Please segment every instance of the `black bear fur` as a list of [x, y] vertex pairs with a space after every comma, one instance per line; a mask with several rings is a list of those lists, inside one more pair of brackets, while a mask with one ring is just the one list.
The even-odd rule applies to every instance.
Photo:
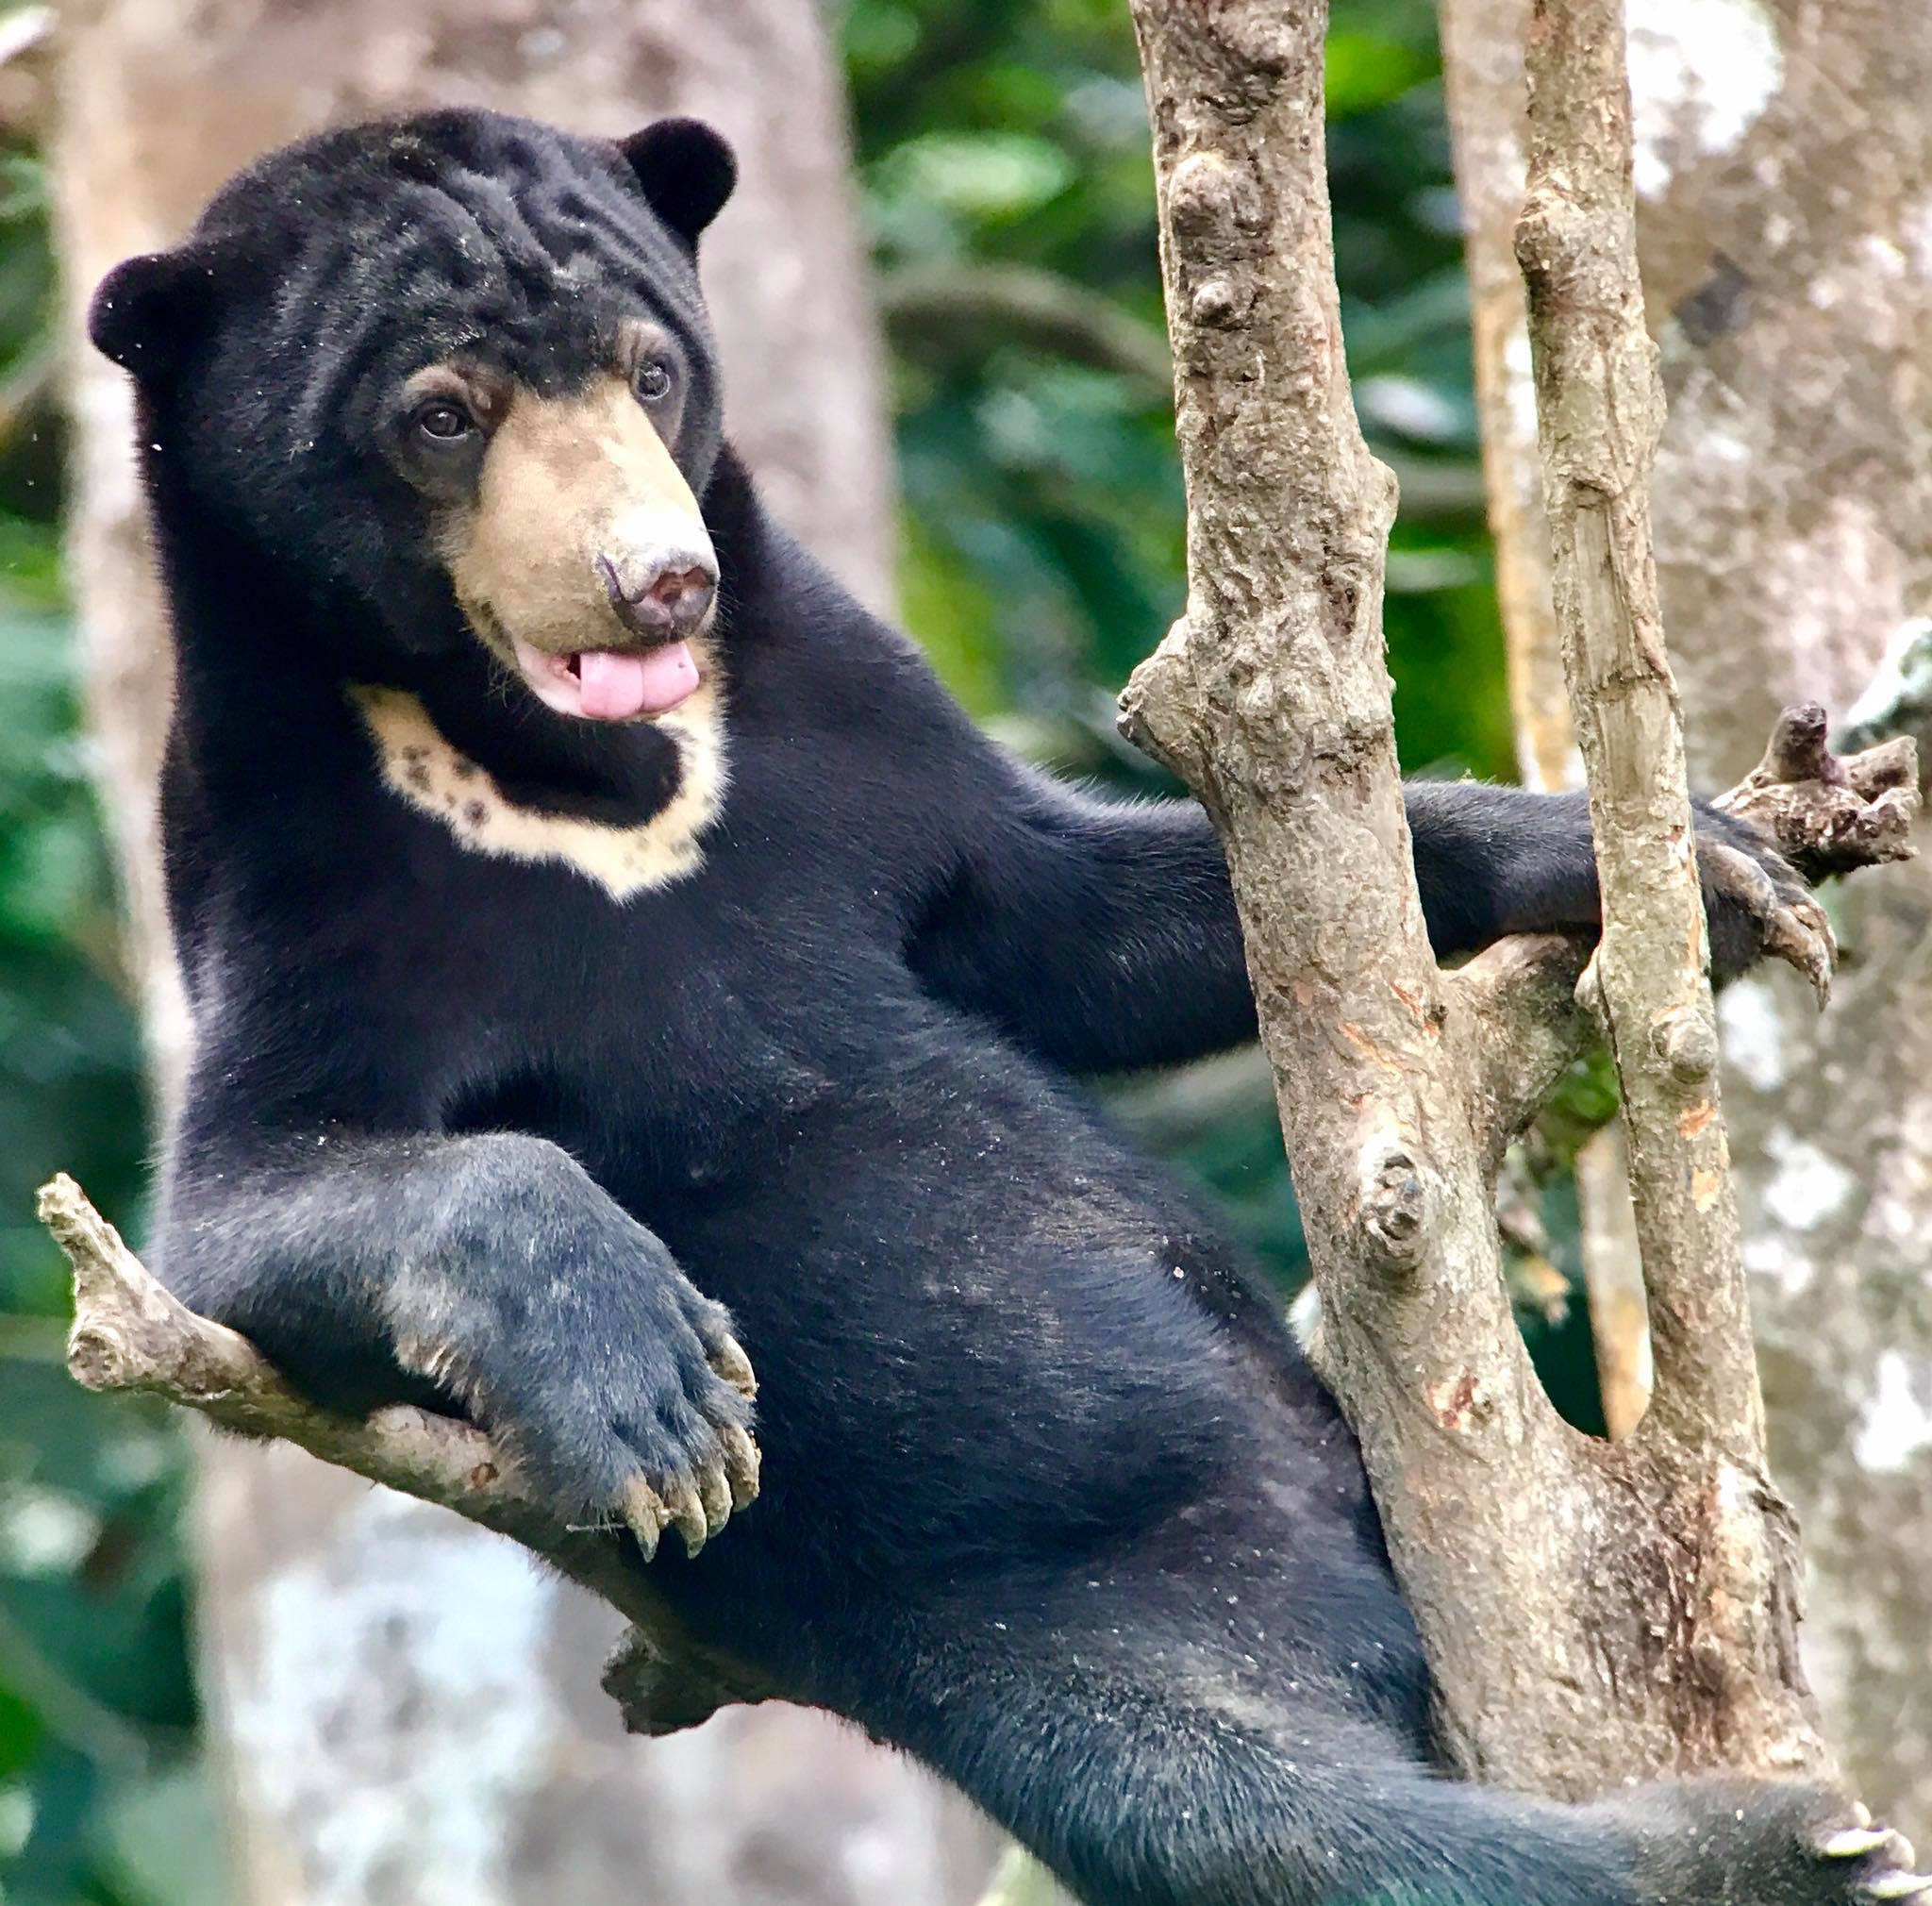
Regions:
[[[1108, 804], [1025, 768], [978, 733], [915, 651], [773, 523], [724, 439], [694, 248], [732, 177], [716, 138], [681, 122], [619, 147], [476, 111], [332, 132], [271, 157], [226, 187], [180, 250], [121, 267], [97, 296], [92, 335], [140, 383], [142, 456], [180, 657], [163, 797], [167, 882], [196, 1031], [185, 1105], [167, 1145], [158, 1266], [185, 1300], [243, 1331], [316, 1397], [352, 1411], [404, 1397], [475, 1411], [573, 1507], [606, 1511], [630, 1476], [686, 1499], [750, 1410], [724, 1367], [733, 1329], [757, 1366], [763, 1494], [694, 1560], [670, 1546], [651, 1566], [691, 1628], [799, 1701], [825, 1707], [937, 1767], [1096, 1906], [1572, 1906], [1857, 1900], [1873, 1861], [1819, 1854], [1832, 1803], [1810, 1789], [1693, 1782], [1570, 1807], [1450, 1781], [1434, 1765], [1424, 1670], [1349, 1430], [1236, 1252], [1174, 1180], [1118, 1139], [1069, 1075], [1175, 1062], [1251, 1037], [1252, 1004], [1220, 849], [1193, 803]], [[609, 827], [647, 821], [677, 789], [682, 758], [653, 724], [578, 721], [541, 704], [465, 623], [424, 505], [379, 442], [394, 389], [451, 351], [482, 351], [521, 391], [569, 393], [600, 370], [625, 311], [668, 334], [685, 391], [670, 447], [717, 550], [726, 791], [690, 871], [621, 901], [564, 860], [480, 855], [384, 780], [351, 686], [413, 695], [444, 739], [524, 811]], [[1446, 956], [1519, 928], [1591, 928], [1597, 909], [1586, 811], [1577, 800], [1445, 783], [1410, 786], [1407, 805], [1429, 932]], [[1752, 957], [1754, 922], [1711, 894], [1719, 962]], [[1704, 816], [1784, 883], [1790, 871], [1726, 821]]]

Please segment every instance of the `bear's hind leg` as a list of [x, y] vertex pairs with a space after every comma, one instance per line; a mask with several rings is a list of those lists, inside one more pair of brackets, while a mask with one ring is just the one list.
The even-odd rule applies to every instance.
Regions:
[[988, 1647], [969, 1619], [924, 1657], [942, 1671], [945, 1692], [898, 1733], [1041, 1858], [1087, 1906], [1829, 1906], [1932, 1905], [1932, 1879], [1910, 1873], [1911, 1848], [1894, 1835], [1859, 1826], [1843, 1802], [1823, 1788], [1740, 1780], [1665, 1783], [1587, 1805], [1566, 1805], [1450, 1780], [1424, 1762], [1403, 1720], [1381, 1713], [1342, 1675], [1261, 1675], [1194, 1635], [1125, 1634], [1008, 1622]]

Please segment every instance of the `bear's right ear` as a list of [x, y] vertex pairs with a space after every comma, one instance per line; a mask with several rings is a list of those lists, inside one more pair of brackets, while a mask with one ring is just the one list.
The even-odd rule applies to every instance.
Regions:
[[130, 258], [113, 269], [97, 287], [89, 309], [88, 327], [91, 340], [103, 354], [145, 383], [170, 374], [211, 326], [227, 276], [227, 247], [218, 241], [199, 239], [168, 251]]
[[712, 126], [692, 118], [670, 118], [658, 121], [620, 142], [620, 152], [630, 166], [652, 210], [694, 252], [699, 238], [730, 196], [737, 178], [736, 159], [728, 143]]

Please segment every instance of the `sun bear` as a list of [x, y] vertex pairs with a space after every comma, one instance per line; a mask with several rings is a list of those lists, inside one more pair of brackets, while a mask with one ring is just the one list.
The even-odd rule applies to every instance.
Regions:
[[[350, 1411], [404, 1398], [470, 1414], [512, 1446], [560, 1504], [627, 1529], [691, 1630], [790, 1697], [844, 1716], [949, 1777], [1094, 1906], [1689, 1906], [1906, 1898], [1900, 1842], [1854, 1828], [1814, 1789], [1690, 1782], [1570, 1807], [1446, 1781], [1433, 1764], [1425, 1674], [1348, 1429], [1237, 1253], [1174, 1181], [1114, 1137], [1072, 1076], [1178, 1062], [1253, 1036], [1240, 933], [1213, 828], [1192, 802], [1111, 805], [1031, 771], [980, 735], [919, 656], [774, 524], [727, 443], [695, 252], [735, 181], [729, 149], [699, 124], [667, 120], [615, 144], [467, 109], [336, 131], [271, 156], [226, 185], [179, 248], [121, 265], [92, 304], [92, 339], [138, 381], [141, 457], [180, 659], [163, 789], [167, 884], [196, 1035], [184, 1104], [166, 1145], [158, 1264], [186, 1301], [244, 1332], [318, 1400]], [[1407, 803], [1427, 925], [1444, 956], [1524, 928], [1591, 928], [1598, 910], [1584, 806], [1495, 787], [1413, 786]], [[1757, 932], [1740, 894], [1708, 894], [1719, 960], [1742, 964]], [[1733, 823], [1703, 818], [1790, 898], [1796, 877]]]

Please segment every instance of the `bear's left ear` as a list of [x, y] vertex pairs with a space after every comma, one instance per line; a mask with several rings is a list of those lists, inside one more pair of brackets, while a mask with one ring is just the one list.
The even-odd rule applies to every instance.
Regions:
[[143, 382], [151, 382], [176, 370], [190, 349], [211, 329], [228, 274], [227, 247], [218, 241], [192, 240], [175, 249], [130, 258], [112, 270], [96, 289], [88, 314], [88, 333], [98, 350]]
[[698, 239], [729, 198], [737, 178], [736, 161], [728, 142], [708, 124], [690, 118], [667, 118], [654, 123], [619, 144], [655, 214], [694, 252]]

